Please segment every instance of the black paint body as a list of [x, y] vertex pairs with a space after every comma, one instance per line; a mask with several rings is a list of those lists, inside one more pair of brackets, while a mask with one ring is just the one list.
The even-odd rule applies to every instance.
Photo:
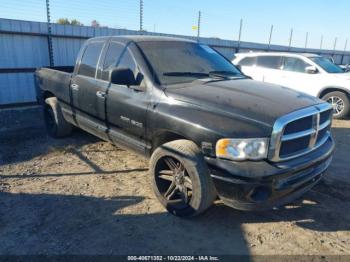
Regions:
[[[39, 102], [49, 96], [57, 97], [62, 107], [65, 118], [73, 124], [103, 139], [128, 148], [148, 157], [161, 144], [176, 139], [187, 139], [195, 142], [202, 151], [209, 167], [218, 192], [227, 205], [246, 210], [268, 208], [285, 202], [303, 192], [317, 182], [324, 171], [316, 170], [315, 167], [321, 166], [329, 160], [334, 147], [331, 141], [312, 153], [297, 159], [282, 163], [274, 163], [267, 160], [237, 162], [215, 158], [215, 145], [219, 138], [241, 138], [270, 137], [276, 119], [286, 114], [305, 107], [322, 103], [319, 99], [287, 88], [255, 81], [248, 78], [228, 80], [199, 79], [190, 83], [162, 86], [156, 83], [150, 67], [142, 52], [136, 44], [141, 41], [187, 41], [172, 38], [131, 36], [129, 37], [101, 37], [88, 40], [81, 50], [94, 41], [103, 41], [104, 45], [98, 64], [95, 78], [77, 75], [83, 51], [79, 52], [75, 68], [66, 68], [65, 72], [47, 68], [38, 69], [35, 74], [35, 79]], [[143, 90], [112, 84], [101, 79], [101, 71], [109, 41], [117, 41], [131, 52], [143, 76]], [[276, 183], [288, 177], [299, 177], [299, 180], [290, 180], [284, 188], [276, 189]], [[106, 94], [103, 98], [95, 96], [98, 90]], [[303, 177], [301, 173], [310, 169], [308, 176]], [[80, 90], [73, 90], [72, 84], [78, 85]], [[253, 191], [259, 192], [252, 196]]]

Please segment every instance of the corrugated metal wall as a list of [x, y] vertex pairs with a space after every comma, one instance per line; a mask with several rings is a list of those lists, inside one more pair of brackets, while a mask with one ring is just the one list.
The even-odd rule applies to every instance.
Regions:
[[[49, 65], [48, 39], [47, 36], [47, 24], [40, 22], [24, 21], [5, 19], [0, 19], [0, 105], [33, 102], [35, 101], [35, 92], [33, 80], [33, 71], [37, 68]], [[139, 31], [120, 29], [90, 27], [52, 24], [53, 57], [55, 66], [60, 66], [73, 65], [78, 52], [83, 42], [88, 38], [96, 36], [117, 35], [124, 35], [139, 34]], [[268, 50], [268, 46], [263, 44], [225, 40], [214, 38], [200, 38], [199, 41], [215, 48], [230, 60], [236, 51], [242, 52], [253, 50]], [[292, 48], [288, 51], [296, 52], [308, 52], [322, 54], [326, 56], [333, 56], [337, 63], [350, 63], [350, 52], [345, 53], [338, 51], [296, 48]], [[287, 51], [289, 47], [281, 46], [271, 45], [269, 51]], [[194, 37], [145, 32], [142, 34], [153, 35], [176, 36], [197, 40]]]

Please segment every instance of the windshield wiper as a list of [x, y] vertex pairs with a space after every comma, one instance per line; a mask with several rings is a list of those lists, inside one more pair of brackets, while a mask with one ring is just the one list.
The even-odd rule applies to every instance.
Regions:
[[173, 76], [175, 77], [180, 76], [178, 77], [184, 76], [188, 76], [192, 77], [190, 76], [197, 77], [209, 77], [209, 74], [208, 73], [196, 72], [166, 72], [162, 74], [165, 76]]
[[238, 73], [230, 71], [210, 71], [209, 74], [209, 76], [214, 77], [218, 77], [222, 78], [229, 79], [233, 77], [238, 75], [239, 76], [243, 76], [239, 73]]
[[214, 79], [228, 80], [232, 78], [232, 77], [239, 76], [243, 78], [245, 77], [242, 74], [230, 71], [210, 71], [209, 73], [197, 72], [193, 72], [187, 71], [189, 72], [166, 72], [162, 74], [165, 76], [184, 77], [188, 76], [189, 77], [197, 77], [204, 78], [206, 77]]

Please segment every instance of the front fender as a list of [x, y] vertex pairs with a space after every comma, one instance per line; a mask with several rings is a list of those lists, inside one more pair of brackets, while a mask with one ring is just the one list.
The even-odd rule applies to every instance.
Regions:
[[152, 140], [163, 132], [170, 132], [195, 142], [198, 146], [202, 147], [204, 142], [207, 147], [211, 145], [214, 151], [215, 145], [217, 140], [224, 137], [233, 138], [269, 137], [273, 127], [259, 124], [255, 121], [244, 118], [237, 118], [227, 115], [214, 112], [199, 106], [179, 101], [173, 101], [172, 103], [166, 102], [161, 102], [154, 108], [149, 121], [149, 131], [150, 139]]

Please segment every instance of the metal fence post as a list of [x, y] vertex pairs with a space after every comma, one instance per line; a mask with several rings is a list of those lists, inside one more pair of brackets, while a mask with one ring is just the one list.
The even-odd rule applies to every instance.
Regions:
[[334, 57], [335, 56], [335, 52], [337, 41], [337, 37], [335, 37], [335, 39], [333, 49], [333, 55], [332, 56], [333, 60], [335, 60]]
[[343, 64], [343, 62], [346, 51], [348, 40], [347, 38], [345, 42], [343, 54], [341, 60], [341, 64]]
[[271, 25], [269, 37], [268, 44], [268, 52], [270, 49], [271, 44], [273, 29], [273, 25]]
[[308, 40], [309, 34], [309, 32], [306, 33], [305, 44], [305, 49], [307, 49]]
[[198, 14], [197, 29], [197, 40], [199, 43], [200, 33], [201, 19], [201, 12], [200, 10]]
[[243, 19], [240, 19], [239, 36], [238, 34], [238, 45], [236, 51], [238, 53], [240, 48], [241, 40], [242, 29], [243, 23]]
[[140, 4], [139, 17], [140, 15], [139, 20], [140, 20], [139, 23], [140, 23], [139, 27], [139, 31], [141, 31], [142, 33], [143, 29], [143, 0], [140, 0], [139, 6]]
[[47, 37], [48, 43], [49, 61], [50, 67], [53, 67], [54, 65], [53, 49], [52, 42], [52, 31], [51, 24], [50, 11], [49, 0], [46, 0], [46, 4], [47, 20]]
[[293, 34], [293, 27], [290, 32], [289, 44], [288, 49], [289, 51], [291, 48]]

